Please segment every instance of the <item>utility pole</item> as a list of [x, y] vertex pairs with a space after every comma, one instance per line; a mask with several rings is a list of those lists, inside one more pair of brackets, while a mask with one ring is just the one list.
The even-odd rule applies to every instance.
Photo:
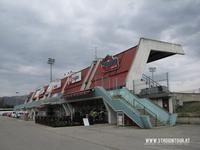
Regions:
[[50, 66], [50, 83], [52, 80], [52, 67], [55, 62], [55, 59], [51, 58], [50, 59], [49, 57], [47, 62]]

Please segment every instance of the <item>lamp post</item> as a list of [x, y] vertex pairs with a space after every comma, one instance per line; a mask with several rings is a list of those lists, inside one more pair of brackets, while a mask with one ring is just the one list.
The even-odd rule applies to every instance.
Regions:
[[49, 57], [47, 62], [50, 66], [50, 83], [52, 80], [52, 67], [55, 62], [55, 59], [51, 58], [50, 59]]

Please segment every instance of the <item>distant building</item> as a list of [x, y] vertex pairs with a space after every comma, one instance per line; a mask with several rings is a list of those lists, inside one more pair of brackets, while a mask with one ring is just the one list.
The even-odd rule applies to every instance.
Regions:
[[187, 93], [177, 92], [173, 92], [172, 95], [173, 98], [175, 102], [176, 107], [177, 106], [183, 106], [183, 103], [192, 102], [200, 102], [200, 93]]

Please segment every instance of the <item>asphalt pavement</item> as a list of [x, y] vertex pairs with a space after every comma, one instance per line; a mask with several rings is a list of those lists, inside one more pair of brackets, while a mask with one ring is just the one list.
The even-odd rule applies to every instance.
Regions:
[[[86, 127], [82, 126], [66, 127], [54, 128], [36, 124], [32, 121], [26, 121], [10, 118], [0, 116], [0, 150], [136, 150], [143, 150], [147, 149], [154, 150], [162, 149], [169, 150], [200, 150], [200, 125], [177, 125], [173, 127], [163, 127], [151, 129], [141, 129], [134, 127], [119, 127], [113, 126], [106, 124], [97, 125]], [[150, 145], [145, 142], [147, 138], [188, 138], [190, 139], [189, 143], [185, 144], [154, 144]]]

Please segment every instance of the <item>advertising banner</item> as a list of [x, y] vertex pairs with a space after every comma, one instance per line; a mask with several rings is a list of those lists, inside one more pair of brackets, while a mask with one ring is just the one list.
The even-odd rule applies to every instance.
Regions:
[[81, 72], [77, 72], [77, 73], [71, 75], [71, 83], [75, 83], [81, 81]]
[[57, 89], [61, 87], [61, 80], [59, 79], [52, 81], [49, 85], [47, 89], [46, 93], [51, 93], [52, 90]]

